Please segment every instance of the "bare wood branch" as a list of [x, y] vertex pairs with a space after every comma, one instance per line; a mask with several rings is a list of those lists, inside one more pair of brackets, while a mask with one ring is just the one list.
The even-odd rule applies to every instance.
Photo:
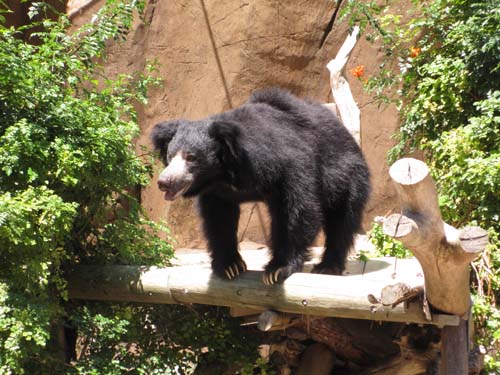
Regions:
[[330, 72], [330, 80], [332, 93], [337, 109], [344, 124], [357, 141], [360, 143], [360, 111], [354, 99], [347, 80], [341, 75], [348, 60], [351, 52], [357, 41], [360, 27], [356, 26], [346, 40], [338, 52], [336, 57], [327, 64], [327, 67]]

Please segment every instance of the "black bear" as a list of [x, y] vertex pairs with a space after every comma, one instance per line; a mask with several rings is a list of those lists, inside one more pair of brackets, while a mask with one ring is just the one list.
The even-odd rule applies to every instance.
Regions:
[[355, 232], [360, 228], [362, 213], [370, 191], [369, 172], [361, 150], [351, 135], [331, 111], [320, 104], [302, 100], [278, 88], [256, 91], [246, 103], [235, 109], [197, 121], [177, 120], [158, 123], [152, 131], [152, 141], [166, 167], [159, 176], [158, 185], [168, 201], [180, 196], [189, 197], [197, 196], [199, 209], [212, 260], [212, 269], [220, 277], [231, 279], [247, 269], [238, 251], [237, 231], [240, 212], [239, 203], [251, 201], [262, 201], [267, 204], [271, 218], [271, 244], [272, 258], [266, 266], [263, 279], [266, 285], [281, 282], [294, 272], [300, 271], [308, 256], [308, 248], [322, 227], [325, 234], [325, 249], [321, 262], [316, 265], [313, 272], [339, 274], [344, 270], [346, 258], [353, 241]]

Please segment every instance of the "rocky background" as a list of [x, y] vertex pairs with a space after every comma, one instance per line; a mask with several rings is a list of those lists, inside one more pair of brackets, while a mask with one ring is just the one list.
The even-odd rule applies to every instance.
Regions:
[[[344, 1], [320, 0], [287, 1], [273, 0], [186, 0], [170, 1], [148, 0], [144, 20], [137, 19], [135, 27], [126, 44], [110, 45], [110, 54], [106, 65], [109, 75], [125, 72], [142, 71], [148, 61], [157, 60], [159, 64], [159, 74], [164, 81], [164, 86], [151, 92], [149, 104], [138, 111], [142, 133], [136, 144], [150, 147], [149, 134], [154, 124], [162, 120], [177, 118], [197, 119], [237, 106], [244, 102], [253, 90], [274, 85], [288, 89], [298, 96], [311, 98], [323, 102], [331, 102], [329, 75], [326, 65], [336, 54], [348, 34], [348, 24], [339, 20], [339, 11]], [[364, 220], [365, 229], [369, 229], [374, 216], [387, 214], [391, 207], [396, 207], [395, 192], [389, 179], [386, 153], [393, 144], [391, 137], [399, 124], [395, 108], [380, 108], [369, 95], [363, 92], [361, 81], [349, 72], [355, 67], [363, 64], [366, 77], [375, 73], [381, 61], [382, 53], [377, 47], [362, 38], [358, 42], [347, 65], [345, 75], [361, 110], [361, 143], [372, 173], [373, 193]], [[180, 199], [172, 203], [166, 203], [153, 180], [151, 185], [142, 191], [142, 202], [153, 219], [166, 219], [179, 248], [186, 247], [193, 248], [204, 247], [204, 242], [193, 201]], [[268, 222], [264, 205], [245, 204], [240, 221], [239, 238], [243, 241], [265, 242]], [[73, 0], [68, 3], [68, 11], [75, 26], [88, 21], [102, 4], [102, 0]]]

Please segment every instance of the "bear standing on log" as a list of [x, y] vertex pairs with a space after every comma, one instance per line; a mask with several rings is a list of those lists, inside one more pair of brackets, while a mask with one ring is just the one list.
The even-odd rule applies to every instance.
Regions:
[[332, 112], [321, 104], [304, 101], [280, 89], [274, 88], [255, 92], [245, 104], [235, 109], [197, 121], [173, 120], [157, 124], [152, 131], [152, 141], [166, 167], [161, 173], [158, 180], [159, 189], [164, 192], [166, 200], [173, 200], [179, 196], [190, 197], [196, 196], [214, 272], [222, 278], [232, 279], [247, 269], [238, 251], [237, 231], [240, 212], [240, 202], [261, 201], [267, 204], [271, 218], [271, 259], [265, 268], [263, 280], [265, 284], [279, 283], [295, 272], [299, 272], [308, 257], [308, 248], [322, 227], [325, 234], [325, 249], [321, 262], [313, 268], [315, 273], [342, 274], [348, 252], [354, 241], [354, 234], [360, 229], [362, 213], [370, 192], [369, 171], [360, 149], [353, 137]]

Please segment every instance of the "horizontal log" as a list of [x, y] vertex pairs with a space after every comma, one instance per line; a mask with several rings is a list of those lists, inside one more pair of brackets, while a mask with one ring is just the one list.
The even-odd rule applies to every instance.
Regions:
[[79, 299], [174, 304], [189, 304], [193, 303], [222, 306], [252, 308], [257, 310], [268, 309], [290, 313], [317, 316], [351, 318], [412, 323], [428, 323], [442, 326], [458, 324], [458, 318], [454, 316], [435, 314], [432, 321], [427, 321], [419, 304], [400, 305], [392, 309], [372, 305], [368, 300], [368, 294], [378, 294], [388, 284], [387, 280], [365, 280], [355, 277], [297, 273], [288, 278], [283, 284], [268, 286], [262, 284], [262, 271], [250, 271], [231, 281], [223, 280], [213, 275], [210, 269], [197, 266], [170, 267], [164, 268], [128, 266], [80, 266], [68, 275], [68, 290], [70, 299]]

